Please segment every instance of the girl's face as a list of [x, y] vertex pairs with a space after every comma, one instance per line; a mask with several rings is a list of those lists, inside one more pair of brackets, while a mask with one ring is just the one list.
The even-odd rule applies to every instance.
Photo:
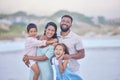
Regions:
[[45, 34], [47, 38], [52, 38], [55, 33], [55, 28], [53, 26], [49, 25], [45, 31]]
[[57, 45], [55, 48], [54, 52], [56, 57], [58, 58], [59, 57], [63, 55], [64, 55], [64, 51], [62, 46], [61, 45]]
[[36, 37], [37, 33], [37, 32], [36, 28], [31, 28], [28, 33], [29, 36], [32, 37]]

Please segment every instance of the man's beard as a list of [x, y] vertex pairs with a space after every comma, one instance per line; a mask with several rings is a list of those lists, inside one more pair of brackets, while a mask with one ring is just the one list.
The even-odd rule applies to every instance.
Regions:
[[60, 27], [62, 32], [67, 32], [69, 29], [69, 27], [65, 28], [62, 28], [62, 26]]

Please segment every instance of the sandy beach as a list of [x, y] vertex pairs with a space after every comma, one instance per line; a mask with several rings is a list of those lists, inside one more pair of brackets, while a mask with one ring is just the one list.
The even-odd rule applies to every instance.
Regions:
[[[119, 70], [120, 66], [120, 48], [118, 47], [114, 48], [99, 48], [85, 49], [86, 55], [85, 59], [79, 60], [80, 64], [80, 74], [83, 79], [84, 80], [120, 80], [120, 68]], [[2, 54], [4, 53], [0, 53], [0, 79], [3, 80], [28, 80], [29, 76], [29, 70], [24, 64], [22, 61], [22, 56], [21, 51], [12, 52], [8, 53], [9, 52]]]
[[81, 75], [82, 76], [84, 80], [120, 80], [120, 68], [119, 70], [120, 66], [120, 48], [95, 48], [93, 49], [86, 49], [86, 57], [84, 59], [80, 60], [81, 67], [80, 71]]

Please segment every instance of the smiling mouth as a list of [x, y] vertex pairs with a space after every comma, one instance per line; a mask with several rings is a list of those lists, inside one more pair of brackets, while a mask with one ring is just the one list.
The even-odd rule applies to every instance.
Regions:
[[60, 53], [57, 53], [56, 56], [59, 57], [60, 55]]
[[52, 36], [52, 34], [49, 34], [49, 36]]
[[57, 54], [55, 55], [59, 55], [61, 54]]
[[63, 24], [62, 27], [67, 27], [67, 25]]

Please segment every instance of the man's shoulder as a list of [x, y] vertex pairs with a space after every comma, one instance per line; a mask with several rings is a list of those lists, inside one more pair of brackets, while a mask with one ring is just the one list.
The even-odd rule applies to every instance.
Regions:
[[76, 33], [72, 31], [71, 32], [72, 37], [80, 38], [80, 36]]
[[59, 31], [58, 33], [57, 31], [57, 36], [61, 36]]

